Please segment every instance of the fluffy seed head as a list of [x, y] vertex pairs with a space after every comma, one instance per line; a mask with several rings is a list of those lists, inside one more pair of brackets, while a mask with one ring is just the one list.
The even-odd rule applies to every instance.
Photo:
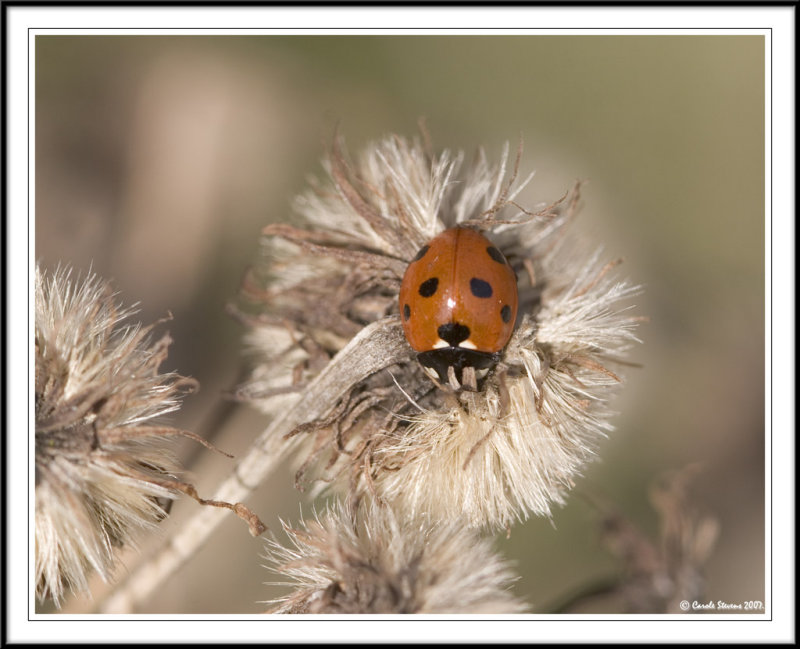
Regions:
[[489, 540], [477, 536], [474, 532], [453, 524], [430, 526], [412, 522], [401, 523], [390, 508], [370, 504], [354, 514], [348, 507], [335, 505], [323, 516], [301, 523], [301, 530], [283, 524], [292, 546], [283, 546], [273, 540], [268, 547], [268, 561], [272, 568], [290, 580], [284, 584], [295, 588], [291, 593], [272, 602], [270, 613], [356, 614], [507, 614], [524, 612], [527, 606], [508, 590], [516, 578], [508, 565], [494, 553]]
[[36, 592], [40, 600], [51, 598], [59, 605], [67, 588], [77, 592], [88, 592], [88, 577], [93, 571], [108, 580], [115, 564], [113, 547], [131, 543], [133, 531], [155, 525], [165, 515], [159, 500], [177, 495], [171, 475], [178, 468], [165, 447], [164, 438], [184, 432], [150, 423], [153, 418], [178, 409], [181, 392], [195, 384], [173, 373], [158, 374], [158, 367], [167, 355], [168, 335], [153, 343], [149, 338], [150, 328], [123, 324], [135, 311], [118, 304], [108, 285], [91, 273], [81, 282], [71, 282], [69, 270], [60, 269], [48, 277], [37, 266], [35, 284], [35, 502], [35, 552]]

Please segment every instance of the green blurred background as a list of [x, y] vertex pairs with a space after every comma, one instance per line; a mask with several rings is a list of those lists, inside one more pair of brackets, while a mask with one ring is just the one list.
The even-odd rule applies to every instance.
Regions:
[[[418, 118], [425, 117], [435, 146], [472, 151], [481, 145], [494, 159], [505, 141], [525, 140], [523, 170], [537, 173], [525, 196], [527, 204], [558, 199], [577, 177], [585, 180], [580, 227], [611, 258], [624, 257], [623, 274], [646, 288], [635, 310], [651, 319], [639, 329], [644, 344], [634, 350], [626, 384], [615, 402], [617, 430], [599, 446], [599, 461], [588, 467], [577, 489], [605, 497], [646, 533], [656, 537], [659, 523], [647, 495], [661, 472], [699, 462], [702, 469], [694, 484], [692, 507], [719, 520], [721, 534], [706, 570], [708, 600], [764, 600], [764, 39], [757, 36], [364, 36], [37, 36], [36, 41], [36, 256], [47, 269], [66, 262], [82, 273], [90, 268], [112, 281], [126, 303], [140, 302], [143, 323], [174, 314], [167, 327], [175, 340], [165, 369], [196, 377], [203, 387], [172, 420], [175, 424], [211, 438], [229, 453], [242, 454], [265, 426], [264, 418], [249, 408], [220, 406], [220, 392], [235, 385], [242, 362], [241, 327], [222, 312], [255, 254], [262, 225], [290, 217], [289, 201], [320, 168], [319, 158], [337, 122], [351, 152], [390, 132], [416, 135]], [[531, 519], [497, 544], [519, 569], [516, 592], [543, 611], [583, 586], [619, 572], [621, 564], [599, 545], [598, 515], [577, 495], [550, 520]], [[263, 547], [233, 516], [208, 544], [154, 596], [146, 613], [251, 613], [277, 592], [261, 583], [276, 578], [261, 567]], [[280, 517], [297, 522], [301, 499], [288, 468], [263, 485], [249, 503], [274, 530]], [[209, 496], [233, 463], [190, 444], [180, 447], [202, 494]], [[198, 505], [179, 500], [160, 534], [178, 529]], [[581, 610], [620, 612], [611, 600]], [[88, 602], [78, 599], [65, 610], [87, 610]]]

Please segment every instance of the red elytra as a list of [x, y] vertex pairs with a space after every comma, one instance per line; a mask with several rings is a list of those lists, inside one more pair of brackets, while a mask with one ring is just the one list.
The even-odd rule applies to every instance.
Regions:
[[447, 381], [447, 368], [452, 365], [460, 376], [462, 367], [489, 368], [495, 364], [513, 332], [518, 304], [516, 276], [503, 254], [492, 242], [477, 231], [464, 227], [455, 227], [442, 232], [422, 248], [408, 266], [402, 282], [399, 297], [399, 309], [406, 338], [413, 349], [419, 353], [419, 362], [435, 371], [443, 381]]

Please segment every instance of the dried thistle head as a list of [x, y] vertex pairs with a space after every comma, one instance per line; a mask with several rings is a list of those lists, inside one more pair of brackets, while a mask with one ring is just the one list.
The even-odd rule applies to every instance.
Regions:
[[283, 546], [273, 539], [269, 544], [267, 558], [272, 569], [290, 580], [283, 584], [295, 588], [290, 594], [270, 602], [270, 613], [310, 614], [508, 614], [524, 612], [528, 607], [508, 590], [516, 578], [508, 564], [493, 551], [490, 541], [455, 523], [432, 526], [407, 521], [403, 524], [389, 507], [376, 506], [374, 502], [363, 503], [357, 512], [339, 504], [333, 506], [323, 516], [302, 522], [300, 530], [283, 524], [292, 546]]
[[700, 469], [699, 465], [694, 464], [662, 476], [650, 489], [650, 500], [659, 517], [659, 539], [651, 540], [621, 515], [613, 511], [607, 513], [603, 522], [604, 536], [607, 546], [625, 562], [626, 574], [619, 588], [630, 612], [682, 613], [680, 601], [694, 601], [702, 598], [705, 590], [704, 568], [715, 547], [719, 534], [719, 521], [714, 517], [700, 513], [694, 505], [690, 486]]
[[694, 505], [690, 486], [700, 469], [699, 465], [693, 464], [659, 477], [650, 490], [650, 500], [659, 517], [659, 536], [655, 539], [646, 534], [629, 519], [610, 504], [595, 496], [588, 499], [602, 513], [601, 526], [603, 544], [623, 563], [623, 573], [617, 581], [602, 591], [574, 597], [560, 612], [571, 612], [576, 606], [599, 596], [619, 600], [626, 613], [658, 613], [675, 614], [686, 613], [689, 609], [681, 606], [681, 602], [703, 601], [705, 587], [704, 568], [714, 549], [719, 535], [719, 523], [716, 518], [700, 513]]
[[[286, 406], [286, 395], [313, 389], [321, 403], [293, 433], [307, 438], [305, 460], [298, 473], [299, 486], [306, 476], [346, 485], [352, 497], [370, 494], [405, 510], [409, 516], [437, 521], [458, 518], [468, 526], [502, 528], [533, 513], [549, 515], [551, 503], [560, 503], [594, 450], [596, 441], [611, 429], [608, 399], [621, 379], [611, 368], [636, 339], [627, 301], [638, 289], [614, 277], [616, 262], [605, 263], [566, 235], [579, 201], [579, 184], [558, 201], [526, 210], [517, 197], [530, 179], [517, 183], [520, 153], [509, 173], [507, 146], [498, 164], [491, 166], [482, 150], [468, 167], [462, 153], [434, 155], [426, 142], [392, 136], [367, 147], [356, 163], [349, 163], [337, 139], [326, 165], [331, 182], [316, 185], [296, 202], [303, 227], [271, 225], [264, 229], [263, 257], [248, 276], [242, 292], [255, 312], [241, 318], [253, 328], [249, 340], [266, 358], [240, 394], [267, 409]], [[502, 251], [517, 275], [519, 302], [516, 329], [494, 368], [480, 386], [432, 381], [422, 370], [402, 332], [397, 298], [405, 270], [423, 245], [435, 235], [455, 225], [480, 230]]]
[[192, 434], [152, 423], [153, 418], [178, 409], [181, 394], [195, 383], [174, 373], [158, 373], [158, 367], [165, 358], [170, 340], [167, 334], [153, 343], [150, 339], [151, 327], [123, 324], [135, 311], [118, 304], [108, 285], [90, 273], [82, 282], [72, 282], [69, 270], [59, 269], [49, 277], [37, 267], [35, 283], [35, 548], [36, 591], [40, 601], [51, 597], [59, 606], [65, 591], [88, 592], [88, 576], [94, 571], [107, 580], [115, 564], [113, 547], [131, 543], [134, 531], [153, 526], [166, 515], [160, 501], [173, 498], [188, 486], [173, 478], [178, 466], [164, 444], [167, 436]]

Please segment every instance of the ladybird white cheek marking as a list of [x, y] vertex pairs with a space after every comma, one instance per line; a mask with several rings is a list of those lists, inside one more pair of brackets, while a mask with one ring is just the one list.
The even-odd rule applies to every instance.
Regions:
[[[456, 347], [459, 347], [473, 350], [477, 350], [477, 346], [473, 342], [469, 340], [465, 340], [457, 344]], [[438, 349], [451, 347], [451, 344], [441, 338], [433, 344], [433, 349]]]

